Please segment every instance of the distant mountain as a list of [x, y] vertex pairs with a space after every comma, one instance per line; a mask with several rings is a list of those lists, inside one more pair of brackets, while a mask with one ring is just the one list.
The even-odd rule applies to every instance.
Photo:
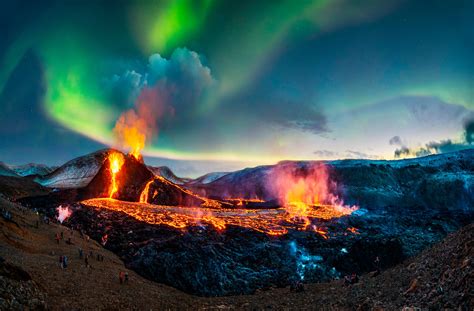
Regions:
[[19, 175], [7, 165], [5, 163], [1, 162], [0, 163], [0, 176], [11, 176], [18, 177]]
[[155, 166], [148, 166], [148, 170], [149, 169], [157, 176], [163, 177], [169, 181], [173, 182], [173, 183], [181, 185], [191, 181], [193, 179], [187, 178], [181, 178], [176, 176], [169, 167], [165, 166], [153, 167]]
[[[331, 179], [339, 185], [340, 196], [349, 204], [356, 204], [364, 207], [375, 208], [386, 206], [403, 205], [409, 206], [437, 204], [447, 207], [467, 208], [474, 204], [474, 149], [417, 158], [392, 161], [378, 160], [352, 160], [320, 161], [327, 165], [331, 175]], [[270, 173], [288, 166], [294, 166], [303, 171], [318, 161], [284, 161], [274, 165], [268, 165], [245, 169], [226, 174], [211, 182], [194, 182], [184, 185], [190, 190], [203, 196], [218, 198], [259, 198], [267, 201], [275, 199], [275, 195], [268, 186]]]
[[49, 174], [36, 178], [35, 181], [44, 186], [52, 188], [66, 189], [71, 188], [78, 188], [86, 186], [95, 176], [104, 162], [111, 150], [112, 149], [103, 149], [90, 154], [76, 158], [59, 167]]
[[9, 165], [10, 169], [11, 169], [16, 173], [21, 176], [25, 176], [36, 175], [43, 176], [48, 174], [55, 170], [58, 167], [50, 167], [43, 164], [42, 164], [28, 163], [30, 164], [20, 165]]
[[213, 173], [209, 173], [197, 178], [189, 181], [188, 183], [191, 184], [207, 184], [216, 180], [230, 173], [228, 172], [211, 172]]

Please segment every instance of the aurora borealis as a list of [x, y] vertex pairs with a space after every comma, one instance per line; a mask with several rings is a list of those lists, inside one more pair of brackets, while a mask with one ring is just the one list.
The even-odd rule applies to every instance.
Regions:
[[36, 2], [8, 1], [2, 4], [2, 23], [0, 45], [1, 160], [11, 163], [38, 162], [57, 164], [104, 146], [117, 146], [113, 133], [114, 124], [121, 114], [132, 106], [144, 88], [155, 88], [169, 110], [157, 120], [156, 131], [144, 151], [148, 163], [159, 165], [168, 165], [180, 175], [194, 176], [210, 171], [227, 170], [288, 159], [393, 158], [395, 150], [401, 146], [416, 148], [432, 142], [448, 139], [462, 143], [464, 124], [474, 117], [474, 1], [360, 1], [338, 0], [296, 1], [262, 1], [172, 0], [166, 1], [47, 1]]

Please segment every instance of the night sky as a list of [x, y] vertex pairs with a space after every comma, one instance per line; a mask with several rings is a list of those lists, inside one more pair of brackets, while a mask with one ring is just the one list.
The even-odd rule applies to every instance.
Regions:
[[391, 158], [443, 152], [473, 147], [474, 117], [474, 1], [360, 1], [338, 0], [300, 1], [185, 1], [7, 1], [0, 5], [0, 160], [10, 164], [21, 164], [31, 162], [59, 165], [73, 158], [108, 146], [121, 147], [112, 129], [122, 113], [134, 108], [145, 89], [152, 89], [157, 95], [146, 99], [161, 109], [143, 153], [148, 164], [168, 165], [180, 176], [195, 176], [211, 171], [224, 171], [289, 159]]

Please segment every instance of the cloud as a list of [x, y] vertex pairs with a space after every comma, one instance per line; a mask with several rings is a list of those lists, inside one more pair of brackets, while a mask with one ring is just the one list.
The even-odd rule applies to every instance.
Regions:
[[473, 144], [474, 142], [474, 119], [466, 121], [464, 126], [465, 130], [465, 141], [469, 144]]
[[[155, 53], [149, 57], [147, 63], [130, 62], [124, 66], [124, 62], [116, 64], [117, 73], [105, 80], [105, 91], [114, 104], [119, 107], [121, 112], [133, 111], [122, 118], [121, 129], [131, 129], [129, 120], [134, 121], [137, 117], [142, 118], [140, 111], [158, 111], [152, 114], [158, 116], [152, 124], [145, 122], [146, 146], [152, 145], [157, 150], [177, 150], [191, 154], [217, 152], [233, 154], [247, 148], [255, 155], [268, 154], [268, 150], [285, 149], [286, 145], [278, 145], [283, 141], [288, 141], [289, 133], [297, 133], [301, 135], [321, 134], [328, 131], [326, 118], [318, 107], [314, 106], [310, 96], [303, 90], [290, 90], [272, 85], [268, 86], [257, 85], [253, 88], [231, 97], [221, 98], [218, 105], [209, 105], [221, 85], [199, 54], [184, 48], [175, 50], [168, 58]], [[144, 104], [142, 100], [144, 93], [151, 90], [155, 93]], [[307, 134], [297, 132], [309, 132]], [[115, 131], [121, 133], [125, 131]]]
[[157, 53], [149, 56], [147, 66], [135, 66], [139, 68], [128, 69], [120, 74], [114, 74], [112, 77], [105, 79], [106, 91], [111, 98], [124, 102], [129, 106], [133, 105], [145, 88], [157, 88], [160, 93], [166, 95], [171, 106], [177, 107], [185, 105], [190, 106], [196, 105], [197, 101], [205, 94], [207, 90], [215, 84], [215, 80], [212, 76], [210, 68], [204, 65], [199, 54], [184, 48], [178, 48], [171, 55], [168, 60]]
[[433, 141], [428, 143], [421, 147], [415, 148], [410, 148], [402, 144], [401, 147], [395, 150], [394, 155], [396, 158], [405, 157], [418, 157], [433, 154], [445, 153], [474, 148], [473, 140], [474, 128], [474, 120], [469, 118], [464, 124], [464, 134], [462, 140], [458, 142], [449, 139], [438, 141]]
[[317, 150], [312, 153], [319, 157], [318, 158], [327, 160], [340, 159], [377, 159], [378, 157], [373, 155], [358, 151], [352, 150], [345, 150], [344, 152], [340, 152], [328, 150]]
[[316, 150], [318, 151], [314, 151], [313, 154], [320, 158], [333, 158], [337, 157], [338, 154], [335, 152], [328, 150]]
[[400, 137], [401, 136], [394, 136], [389, 140], [389, 144], [392, 145], [396, 145], [400, 146], [403, 145], [402, 141]]
[[376, 159], [379, 157], [372, 155], [362, 152], [351, 150], [346, 150], [346, 158], [359, 159]]
[[139, 129], [142, 144], [150, 144], [158, 135], [158, 131], [168, 127], [172, 131], [176, 131], [190, 125], [195, 121], [193, 117], [197, 114], [203, 101], [216, 82], [212, 76], [210, 68], [204, 65], [199, 54], [184, 48], [178, 48], [170, 56], [168, 60], [159, 54], [151, 54], [146, 65], [137, 65], [133, 68], [126, 69], [120, 74], [115, 74], [111, 77], [104, 80], [106, 94], [112, 102], [125, 110], [117, 122], [114, 132], [118, 143], [127, 149], [130, 144], [125, 138], [131, 135], [123, 135], [134, 129]]

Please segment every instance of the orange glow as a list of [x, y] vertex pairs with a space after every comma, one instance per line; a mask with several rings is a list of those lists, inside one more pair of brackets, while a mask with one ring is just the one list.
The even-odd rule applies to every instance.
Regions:
[[310, 229], [311, 218], [322, 218], [320, 213], [324, 213], [324, 218], [335, 218], [350, 214], [358, 208], [344, 205], [343, 201], [334, 193], [337, 187], [336, 183], [330, 179], [328, 168], [322, 163], [315, 163], [304, 170], [300, 169], [294, 164], [284, 164], [276, 169], [269, 177], [270, 186], [276, 194], [286, 209], [287, 215], [287, 221], [292, 222], [298, 221], [302, 224], [303, 229]]
[[237, 206], [243, 206], [249, 203], [263, 203], [266, 201], [259, 199], [252, 199], [234, 198], [229, 198], [224, 200], [227, 201], [236, 205]]
[[348, 231], [354, 234], [358, 234], [356, 235], [360, 234], [357, 228], [353, 227], [350, 227], [346, 229], [348, 230]]
[[[221, 231], [232, 225], [252, 229], [273, 236], [277, 236], [285, 234], [291, 229], [296, 230], [305, 230], [307, 226], [304, 222], [301, 222], [296, 219], [289, 219], [285, 208], [270, 209], [214, 208], [198, 208], [167, 206], [156, 205], [145, 203], [119, 201], [113, 199], [91, 199], [81, 202], [85, 205], [99, 209], [106, 209], [114, 211], [123, 212], [136, 219], [151, 224], [169, 226], [181, 230], [185, 230], [190, 226], [203, 225], [201, 226], [209, 225], [214, 227], [217, 231]], [[326, 220], [337, 218], [332, 206], [324, 206], [314, 207], [311, 216], [319, 219]], [[311, 229], [325, 239], [329, 238], [328, 232], [323, 228], [312, 226]]]
[[148, 203], [149, 193], [149, 188], [151, 184], [156, 180], [154, 179], [153, 179], [148, 182], [147, 183], [144, 189], [140, 195], [139, 202], [142, 203]]
[[118, 189], [117, 173], [119, 172], [124, 162], [124, 158], [122, 154], [120, 153], [114, 152], [110, 154], [108, 158], [109, 162], [109, 167], [111, 174], [111, 183], [109, 191], [109, 198], [113, 198], [116, 193], [117, 193]]
[[138, 160], [140, 159], [140, 151], [144, 148], [146, 139], [147, 127], [146, 122], [137, 116], [133, 110], [129, 110], [120, 116], [116, 123], [114, 128], [114, 132], [121, 145], [125, 148], [130, 150], [129, 154], [133, 156]]

